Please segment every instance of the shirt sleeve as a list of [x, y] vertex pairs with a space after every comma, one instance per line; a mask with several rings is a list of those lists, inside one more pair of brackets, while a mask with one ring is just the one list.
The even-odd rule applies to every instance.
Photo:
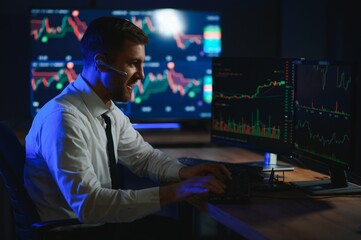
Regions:
[[143, 139], [139, 132], [134, 129], [129, 120], [130, 119], [122, 114], [113, 118], [122, 119], [118, 128], [120, 129], [117, 136], [118, 148], [117, 152], [119, 161], [128, 166], [130, 170], [139, 176], [148, 177], [153, 180], [164, 183], [165, 182], [179, 181], [179, 171], [184, 165], [180, 164], [176, 159], [153, 147]]
[[48, 119], [44, 122], [41, 130], [40, 139], [40, 150], [52, 176], [66, 201], [81, 221], [90, 223], [109, 222], [125, 222], [132, 221], [159, 210], [160, 209], [159, 196], [159, 188], [157, 187], [140, 190], [115, 190], [102, 187], [97, 175], [92, 164], [92, 160], [96, 161], [100, 159], [92, 159], [88, 150], [89, 138], [86, 121], [77, 115], [70, 112], [61, 113], [56, 112], [49, 115]]

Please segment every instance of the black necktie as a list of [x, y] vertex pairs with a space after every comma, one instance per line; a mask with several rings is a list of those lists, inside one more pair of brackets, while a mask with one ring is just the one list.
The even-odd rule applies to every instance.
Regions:
[[114, 189], [118, 189], [121, 187], [120, 183], [120, 179], [117, 172], [116, 159], [115, 160], [114, 145], [111, 130], [111, 121], [109, 117], [105, 113], [101, 115], [103, 118], [106, 124], [106, 129], [107, 143], [107, 149], [109, 164], [110, 173], [111, 177], [112, 187]]

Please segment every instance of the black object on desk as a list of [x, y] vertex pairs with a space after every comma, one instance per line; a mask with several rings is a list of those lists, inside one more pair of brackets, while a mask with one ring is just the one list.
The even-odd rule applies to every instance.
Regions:
[[232, 179], [225, 182], [226, 186], [225, 192], [224, 194], [220, 194], [210, 193], [208, 200], [211, 203], [229, 204], [242, 203], [249, 203], [250, 199], [250, 179], [248, 174], [246, 173], [240, 173], [236, 175], [232, 175]]
[[189, 166], [194, 166], [200, 164], [208, 163], [212, 163], [223, 164], [232, 174], [236, 175], [243, 174], [247, 173], [249, 176], [251, 181], [263, 181], [263, 178], [264, 179], [262, 175], [263, 167], [261, 166], [252, 165], [240, 163], [232, 163], [228, 162], [211, 160], [192, 157], [181, 157], [177, 160], [184, 165]]
[[263, 182], [264, 178], [262, 174], [263, 167], [246, 165], [241, 163], [231, 163], [219, 161], [215, 161], [197, 158], [189, 157], [182, 157], [177, 160], [184, 165], [189, 166], [194, 166], [199, 164], [210, 163], [214, 163], [223, 164], [230, 171], [232, 175], [232, 179], [225, 182], [226, 186], [226, 191], [224, 194], [220, 194], [210, 193], [208, 199], [209, 202], [214, 203], [228, 204], [239, 203], [248, 203], [250, 196], [250, 187], [252, 182]]

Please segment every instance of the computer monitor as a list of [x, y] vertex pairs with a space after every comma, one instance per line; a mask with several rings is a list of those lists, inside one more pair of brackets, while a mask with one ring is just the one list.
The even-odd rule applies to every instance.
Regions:
[[328, 166], [330, 178], [325, 180], [292, 182], [313, 195], [347, 194], [348, 193], [361, 193], [361, 189], [358, 185], [348, 182], [347, 174], [354, 159], [353, 153], [354, 147], [354, 110], [355, 97], [353, 85], [355, 78], [355, 64], [351, 62], [339, 61], [327, 61], [301, 60], [295, 62], [295, 71], [296, 87], [294, 124], [295, 122], [294, 140], [295, 152], [298, 156], [299, 161], [315, 160]]
[[211, 115], [212, 86], [211, 59], [221, 54], [221, 35], [220, 14], [213, 11], [190, 11], [171, 9], [131, 10], [69, 9], [31, 9], [31, 70], [30, 74], [31, 88], [31, 112], [33, 117], [45, 103], [62, 91], [67, 84], [75, 80], [82, 69], [82, 58], [80, 50], [80, 41], [90, 21], [101, 16], [116, 16], [128, 19], [144, 30], [151, 40], [146, 47], [146, 58], [144, 64], [145, 80], [136, 84], [133, 97], [130, 103], [117, 103], [118, 107], [135, 123], [144, 122], [176, 122], [203, 120], [209, 120]]
[[260, 58], [220, 57], [215, 57], [213, 61], [212, 69], [213, 73], [213, 87], [211, 129], [211, 142], [218, 144], [222, 144], [236, 146], [260, 151], [265, 153], [265, 158], [261, 161], [252, 162], [251, 165], [262, 165], [265, 171], [277, 170], [284, 171], [294, 169], [290, 166], [277, 164], [277, 155], [280, 154], [289, 156], [292, 152], [293, 134], [293, 112], [294, 90], [294, 74], [293, 59]]

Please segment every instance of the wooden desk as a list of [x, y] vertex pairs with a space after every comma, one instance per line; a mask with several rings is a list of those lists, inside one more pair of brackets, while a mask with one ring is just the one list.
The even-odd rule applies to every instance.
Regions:
[[[252, 193], [250, 204], [229, 205], [215, 204], [209, 204], [203, 199], [197, 198], [191, 199], [191, 203], [199, 209], [205, 212], [212, 218], [248, 239], [352, 239], [361, 239], [361, 234], [358, 228], [361, 224], [361, 196], [339, 196], [315, 197], [309, 196], [300, 190], [296, 189], [278, 192], [264, 192]], [[175, 157], [186, 156], [190, 156], [208, 159], [221, 160], [225, 160], [231, 162], [261, 160], [264, 156], [238, 148], [203, 147], [199, 148], [189, 148], [163, 149], [161, 150]], [[285, 172], [285, 181], [324, 179], [327, 176], [305, 169], [295, 167], [295, 171], [289, 172]]]
[[170, 130], [163, 130], [159, 131], [147, 130], [140, 131], [140, 132], [145, 141], [149, 142], [154, 146], [181, 146], [179, 145], [188, 146], [197, 145], [197, 146], [210, 144], [210, 133], [203, 131], [192, 131]]

